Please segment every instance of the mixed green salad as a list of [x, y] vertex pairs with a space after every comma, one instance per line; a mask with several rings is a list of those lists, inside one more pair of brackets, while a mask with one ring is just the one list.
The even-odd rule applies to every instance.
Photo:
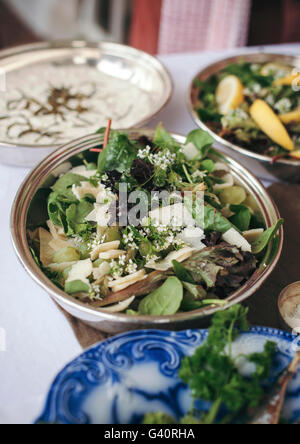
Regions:
[[[40, 190], [32, 204], [38, 208], [39, 220], [28, 218], [28, 239], [34, 259], [50, 280], [75, 299], [109, 312], [121, 312], [131, 315], [170, 315], [207, 306], [226, 303], [226, 299], [246, 282], [260, 265], [270, 242], [274, 240], [283, 221], [279, 220], [275, 226], [267, 229], [254, 200], [243, 187], [236, 182], [224, 157], [212, 148], [213, 138], [202, 130], [192, 131], [187, 137], [185, 145], [180, 145], [160, 124], [152, 141], [145, 136], [133, 141], [125, 134], [107, 128], [98, 131], [105, 134], [103, 146], [81, 153], [59, 169], [51, 187]], [[132, 224], [127, 214], [129, 210], [137, 216], [144, 211], [146, 216], [135, 218]]]
[[226, 140], [234, 144], [247, 149], [276, 159], [279, 157], [300, 159], [300, 98], [299, 94], [300, 78], [300, 70], [280, 63], [273, 63], [261, 64], [244, 62], [242, 59], [239, 63], [230, 64], [218, 73], [203, 81], [198, 78], [194, 81], [193, 98], [194, 107], [201, 120], [213, 131]]

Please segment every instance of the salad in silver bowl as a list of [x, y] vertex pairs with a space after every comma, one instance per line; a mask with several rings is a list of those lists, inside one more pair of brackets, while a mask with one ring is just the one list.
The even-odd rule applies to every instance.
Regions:
[[276, 255], [276, 238], [283, 221], [279, 219], [275, 225], [267, 229], [253, 198], [234, 178], [225, 158], [212, 147], [214, 139], [205, 131], [195, 130], [188, 135], [185, 145], [180, 145], [160, 124], [152, 140], [144, 136], [132, 141], [125, 133], [110, 129], [110, 125], [98, 131], [104, 136], [104, 143], [88, 152], [77, 153], [75, 162], [65, 164], [54, 184], [43, 191], [47, 204], [46, 214], [38, 224], [27, 224], [27, 236], [33, 257], [46, 276], [62, 290], [88, 306], [112, 313], [124, 313], [128, 315], [167, 316], [211, 306], [223, 306], [231, 295], [244, 285], [260, 266], [271, 242], [275, 247], [272, 253]]

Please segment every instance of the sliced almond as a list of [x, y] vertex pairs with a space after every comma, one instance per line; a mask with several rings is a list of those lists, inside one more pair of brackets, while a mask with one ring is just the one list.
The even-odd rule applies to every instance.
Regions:
[[110, 250], [112, 251], [104, 252], [100, 253], [99, 255], [99, 259], [107, 260], [116, 259], [123, 255], [124, 255], [127, 253], [123, 250]]
[[96, 260], [99, 256], [100, 253], [109, 251], [114, 250], [118, 250], [118, 249], [120, 245], [120, 241], [114, 241], [110, 242], [104, 243], [100, 245], [91, 253], [91, 257], [92, 261]]
[[144, 269], [137, 272], [127, 276], [123, 278], [120, 278], [116, 280], [109, 282], [108, 286], [111, 288], [113, 292], [116, 292], [121, 291], [145, 278], [146, 274], [146, 272]]

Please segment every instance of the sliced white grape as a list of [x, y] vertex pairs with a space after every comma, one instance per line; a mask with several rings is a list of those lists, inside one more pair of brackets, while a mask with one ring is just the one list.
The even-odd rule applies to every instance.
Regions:
[[247, 241], [251, 243], [255, 241], [264, 233], [264, 229], [252, 229], [254, 230], [250, 230], [243, 232], [243, 236], [245, 237]]
[[236, 230], [232, 228], [229, 230], [222, 236], [224, 241], [231, 245], [237, 246], [239, 248], [243, 251], [246, 252], [251, 252], [252, 250], [251, 246], [247, 240]]

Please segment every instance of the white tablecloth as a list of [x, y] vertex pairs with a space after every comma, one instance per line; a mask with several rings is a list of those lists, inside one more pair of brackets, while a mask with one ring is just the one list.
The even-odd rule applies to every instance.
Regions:
[[[29, 171], [0, 165], [0, 229], [1, 263], [0, 273], [2, 286], [0, 300], [0, 423], [32, 423], [41, 411], [49, 387], [57, 372], [61, 370], [65, 364], [82, 351], [65, 318], [44, 291], [38, 287], [24, 271], [16, 258], [11, 245], [9, 227], [10, 210], [16, 191]], [[187, 86], [197, 71], [207, 64], [225, 55], [214, 53], [191, 54], [166, 56], [161, 58], [173, 76], [175, 87], [175, 93], [170, 103], [149, 126], [162, 122], [168, 130], [185, 134], [195, 127], [186, 107]], [[273, 52], [300, 53], [300, 44], [271, 47]], [[4, 331], [6, 335], [6, 351], [2, 351]], [[261, 175], [261, 170], [255, 170], [256, 174]]]

